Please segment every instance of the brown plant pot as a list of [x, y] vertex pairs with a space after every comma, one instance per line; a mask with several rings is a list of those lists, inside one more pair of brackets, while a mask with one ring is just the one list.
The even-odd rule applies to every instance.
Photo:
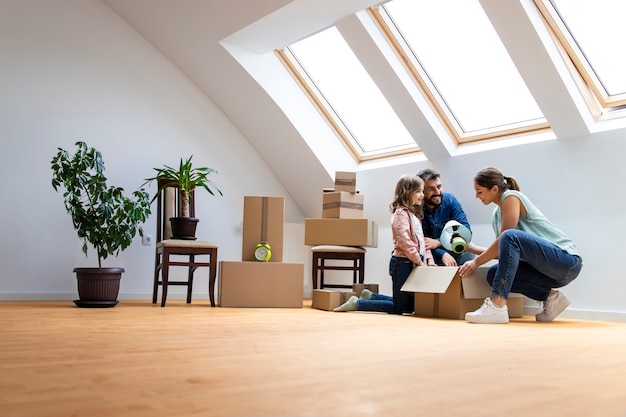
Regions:
[[192, 240], [196, 240], [196, 230], [199, 219], [195, 218], [187, 217], [171, 217], [170, 220], [172, 231], [172, 239]]
[[113, 307], [118, 304], [117, 298], [119, 291], [121, 276], [124, 271], [124, 268], [111, 267], [107, 268], [73, 268], [76, 274], [78, 286], [79, 300], [73, 301], [77, 306], [82, 307], [100, 308]]

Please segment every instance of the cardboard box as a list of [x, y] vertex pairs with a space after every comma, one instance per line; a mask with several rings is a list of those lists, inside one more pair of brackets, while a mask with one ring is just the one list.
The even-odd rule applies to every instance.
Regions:
[[431, 317], [438, 317], [439, 298], [439, 294], [431, 293], [425, 293], [415, 292], [414, 295], [414, 310], [416, 316]]
[[367, 289], [372, 292], [374, 293], [378, 293], [379, 291], [379, 285], [377, 284], [353, 284], [352, 289], [352, 291], [356, 293], [357, 297], [358, 296], [362, 293], [363, 289]]
[[[465, 319], [465, 313], [478, 309], [490, 294], [491, 288], [487, 282], [486, 277], [488, 267], [479, 267], [471, 276], [461, 279], [458, 273], [458, 267], [416, 267], [408, 278], [401, 290], [415, 293], [415, 315], [453, 319]], [[523, 295], [514, 293], [510, 293], [507, 303], [510, 318], [523, 317]]]
[[355, 194], [343, 191], [337, 191], [333, 192], [323, 192], [323, 201], [322, 218], [327, 218], [358, 219], [363, 218], [363, 210], [364, 196], [361, 194]]
[[271, 257], [269, 262], [275, 263], [279, 263], [283, 261], [284, 217], [284, 197], [275, 197], [245, 196], [244, 200], [242, 250], [242, 261], [257, 261], [254, 257], [254, 252], [258, 243], [265, 241], [271, 246]]
[[221, 307], [262, 307], [303, 308], [303, 294], [304, 264], [267, 262], [240, 262], [220, 261], [218, 301]]
[[329, 290], [319, 289], [314, 289], [312, 299], [312, 308], [330, 311], [346, 302], [351, 296], [355, 296], [358, 295], [354, 292], [346, 291]]
[[317, 218], [307, 218], [305, 221], [305, 245], [313, 246], [320, 245], [332, 245], [351, 246], [374, 247], [378, 247], [378, 224], [376, 221], [367, 219], [339, 219]]
[[344, 191], [350, 193], [356, 193], [356, 172], [337, 171], [335, 174], [335, 191]]

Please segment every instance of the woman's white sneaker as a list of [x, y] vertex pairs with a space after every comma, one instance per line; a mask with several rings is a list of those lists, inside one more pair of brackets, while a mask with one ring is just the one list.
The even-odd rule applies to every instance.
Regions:
[[535, 316], [537, 321], [548, 322], [553, 320], [565, 310], [569, 306], [570, 302], [565, 295], [558, 291], [555, 291], [555, 293], [547, 298], [543, 303], [543, 311]]
[[481, 307], [475, 311], [466, 313], [465, 320], [472, 323], [491, 324], [507, 324], [509, 321], [508, 308], [505, 304], [502, 308], [495, 305], [490, 298], [486, 298]]

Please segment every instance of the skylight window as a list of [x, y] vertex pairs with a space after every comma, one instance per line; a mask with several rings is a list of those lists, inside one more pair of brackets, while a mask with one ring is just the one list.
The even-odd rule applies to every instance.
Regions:
[[357, 162], [378, 157], [418, 151], [417, 145], [390, 105], [339, 32], [334, 26], [291, 45], [279, 54], [308, 93], [317, 107], [326, 117], [333, 128], [352, 152]]
[[626, 54], [623, 49], [626, 42], [626, 33], [623, 29], [623, 20], [626, 15], [626, 3], [621, 0], [568, 1], [562, 0], [534, 0], [537, 5], [587, 87], [592, 94], [601, 112], [606, 114], [612, 110], [623, 108], [626, 104]]
[[505, 137], [511, 134], [547, 128], [547, 122], [477, 0], [393, 0], [370, 12], [388, 38], [422, 90], [430, 99], [444, 123], [458, 143]]
[[[378, 27], [380, 34], [370, 33], [377, 28], [371, 24], [364, 32], [378, 37], [382, 34], [397, 55], [393, 67], [404, 66], [439, 120], [449, 137], [459, 145], [484, 141], [502, 140], [516, 136], [549, 130], [549, 125], [481, 6], [478, 0], [391, 0], [378, 7], [367, 9], [369, 16]], [[419, 137], [410, 136], [420, 129], [408, 130], [344, 38], [338, 28], [332, 26], [275, 52], [357, 162], [419, 152]]]

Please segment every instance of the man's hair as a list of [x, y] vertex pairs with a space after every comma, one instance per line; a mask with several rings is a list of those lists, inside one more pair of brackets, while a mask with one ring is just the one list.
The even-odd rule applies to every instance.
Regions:
[[425, 181], [430, 180], [436, 179], [440, 178], [440, 173], [435, 170], [426, 168], [428, 169], [423, 169], [419, 171], [416, 175]]

